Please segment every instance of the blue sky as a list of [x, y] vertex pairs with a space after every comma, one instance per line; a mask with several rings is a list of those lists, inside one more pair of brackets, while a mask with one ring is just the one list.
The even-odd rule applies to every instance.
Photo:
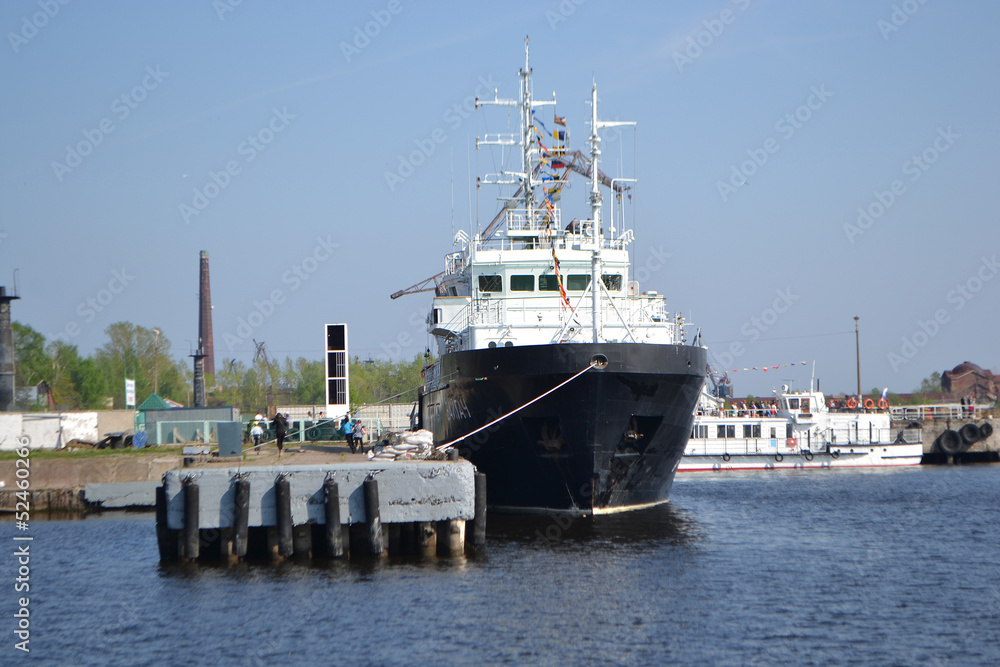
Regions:
[[[603, 118], [637, 121], [637, 129], [606, 137], [604, 171], [639, 179], [627, 216], [636, 233], [635, 256], [645, 288], [658, 291], [702, 331], [719, 368], [731, 369], [736, 392], [762, 394], [784, 381], [807, 383], [811, 366], [755, 372], [746, 369], [814, 359], [823, 390], [844, 391], [855, 387], [853, 316], [861, 316], [862, 385], [909, 392], [928, 375], [969, 360], [999, 371], [1000, 281], [996, 159], [1000, 151], [1000, 44], [995, 37], [1000, 5], [990, 2], [854, 0], [601, 3], [590, 1], [480, 3], [372, 2], [67, 2], [36, 0], [1, 4], [3, 104], [0, 108], [0, 284], [10, 285], [17, 268], [20, 294], [12, 316], [52, 339], [59, 334], [86, 354], [104, 342], [104, 327], [120, 319], [163, 331], [181, 357], [196, 337], [199, 251], [210, 252], [217, 366], [226, 358], [253, 359], [252, 338], [265, 341], [272, 356], [322, 358], [324, 322], [348, 322], [353, 355], [409, 359], [430, 344], [423, 325], [429, 294], [390, 300], [388, 295], [441, 271], [455, 229], [469, 229], [477, 204], [469, 181], [477, 131], [503, 131], [504, 118], [466, 112], [471, 99], [496, 85], [502, 96], [516, 97], [524, 36], [530, 34], [536, 98], [555, 96], [580, 148], [591, 82], [598, 82]], [[478, 199], [479, 219], [492, 218], [495, 193], [483, 188]]]

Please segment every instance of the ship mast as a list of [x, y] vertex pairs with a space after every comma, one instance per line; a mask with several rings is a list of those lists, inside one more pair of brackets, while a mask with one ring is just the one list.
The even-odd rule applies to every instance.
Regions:
[[602, 328], [601, 315], [601, 249], [603, 242], [603, 233], [601, 227], [601, 218], [602, 196], [600, 190], [601, 183], [599, 169], [600, 141], [599, 130], [610, 127], [627, 126], [635, 126], [635, 121], [599, 121], [597, 109], [598, 103], [596, 80], [592, 88], [591, 106], [592, 110], [591, 125], [592, 131], [589, 139], [591, 163], [591, 190], [590, 194], [591, 216], [592, 264], [591, 289], [593, 318], [592, 327], [593, 343], [599, 343]]
[[525, 63], [519, 74], [521, 80], [520, 100], [500, 99], [495, 89], [493, 99], [476, 99], [477, 106], [493, 105], [515, 107], [520, 107], [520, 116], [521, 128], [519, 141], [515, 141], [514, 135], [486, 135], [486, 139], [476, 139], [477, 150], [482, 145], [509, 146], [520, 145], [522, 152], [522, 163], [519, 171], [508, 171], [495, 175], [487, 174], [482, 182], [500, 185], [508, 185], [517, 182], [521, 184], [520, 190], [509, 200], [512, 201], [519, 196], [525, 212], [527, 224], [534, 229], [536, 223], [535, 218], [536, 204], [534, 191], [537, 184], [534, 178], [534, 166], [538, 151], [533, 133], [534, 129], [532, 111], [536, 107], [556, 104], [555, 93], [551, 100], [536, 101], [532, 99], [529, 51], [530, 37], [525, 37]]
[[522, 153], [523, 203], [528, 224], [532, 224], [534, 220], [534, 192], [532, 156], [534, 143], [530, 78], [531, 72], [529, 61], [529, 49], [530, 37], [525, 36], [525, 63], [519, 74], [522, 80], [521, 85], [521, 95]]

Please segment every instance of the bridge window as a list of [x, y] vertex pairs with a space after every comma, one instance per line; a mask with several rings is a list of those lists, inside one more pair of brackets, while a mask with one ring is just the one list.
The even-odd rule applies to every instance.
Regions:
[[622, 287], [622, 276], [619, 274], [602, 274], [602, 281], [605, 287], [609, 291], [620, 291]]
[[502, 292], [502, 276], [498, 275], [479, 275], [478, 280], [479, 288], [480, 292]]
[[540, 291], [558, 291], [559, 287], [557, 277], [553, 274], [547, 274], [538, 276], [538, 287]]
[[534, 291], [534, 275], [510, 275], [509, 286], [511, 291]]
[[568, 276], [568, 283], [567, 287], [569, 291], [581, 291], [586, 290], [590, 283], [591, 276], [586, 274], [575, 274]]

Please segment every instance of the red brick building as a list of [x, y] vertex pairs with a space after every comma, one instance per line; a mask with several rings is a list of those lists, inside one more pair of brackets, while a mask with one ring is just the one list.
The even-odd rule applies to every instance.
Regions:
[[972, 396], [979, 402], [995, 401], [1000, 393], [1000, 376], [995, 376], [990, 370], [985, 370], [973, 363], [966, 361], [949, 371], [943, 371], [941, 381], [943, 391], [951, 393], [957, 397], [965, 397]]

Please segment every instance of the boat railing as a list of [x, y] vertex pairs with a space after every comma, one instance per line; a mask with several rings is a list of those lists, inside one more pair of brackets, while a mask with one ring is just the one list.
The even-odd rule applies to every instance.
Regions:
[[903, 442], [910, 444], [923, 443], [922, 428], [918, 427], [907, 427], [899, 430], [899, 439]]
[[456, 251], [445, 256], [445, 274], [450, 275], [459, 273], [464, 269], [466, 253], [462, 251]]
[[[783, 454], [804, 451], [819, 452], [831, 447], [867, 446], [893, 443], [891, 428], [873, 428], [869, 429], [835, 429], [824, 431], [814, 436], [810, 431], [795, 437], [780, 437], [776, 438], [760, 437], [689, 437], [688, 448], [685, 453], [691, 455], [721, 455]], [[909, 443], [920, 442], [921, 434], [919, 429], [908, 429], [902, 438]]]
[[472, 324], [497, 324], [504, 323], [503, 304], [501, 299], [487, 298], [474, 298], [465, 310], [469, 311]]
[[[462, 311], [468, 311], [465, 315], [469, 324], [494, 324], [502, 322], [513, 324], [529, 324], [545, 326], [561, 326], [580, 315], [564, 308], [557, 291], [527, 297], [492, 294], [488, 297], [477, 297]], [[654, 302], [621, 295], [614, 297], [614, 305], [607, 299], [602, 299], [602, 318], [605, 327], [620, 327], [623, 321], [629, 327], [639, 327], [652, 325], [667, 326], [672, 324], [667, 312]], [[581, 312], [589, 318], [590, 302], [588, 297], [581, 306]], [[570, 305], [576, 305], [580, 292], [569, 292]], [[457, 323], [458, 315], [447, 327], [453, 331], [452, 325]]]
[[894, 406], [890, 408], [893, 420], [920, 420], [953, 419], [976, 419], [989, 407], [976, 405], [965, 405], [953, 403], [945, 404], [916, 405], [908, 406]]
[[543, 232], [547, 225], [551, 224], [555, 230], [561, 230], [561, 210], [557, 208], [535, 210], [530, 216], [526, 209], [511, 209], [506, 211], [505, 221], [508, 232], [530, 231], [537, 232]]

